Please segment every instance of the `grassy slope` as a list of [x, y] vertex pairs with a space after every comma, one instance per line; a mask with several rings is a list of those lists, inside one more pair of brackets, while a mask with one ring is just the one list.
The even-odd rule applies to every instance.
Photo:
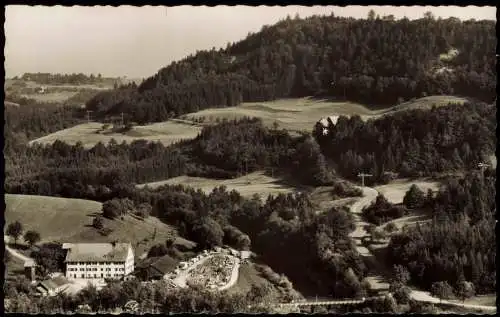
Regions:
[[24, 262], [20, 259], [14, 256], [11, 256], [9, 262], [5, 265], [4, 278], [6, 279], [15, 277], [24, 274]]
[[136, 126], [126, 133], [111, 133], [101, 134], [97, 133], [103, 125], [102, 123], [92, 122], [78, 125], [71, 128], [65, 129], [43, 137], [28, 142], [31, 144], [36, 142], [46, 144], [52, 143], [58, 139], [73, 145], [80, 140], [86, 148], [90, 148], [99, 142], [106, 144], [113, 138], [119, 143], [125, 141], [130, 144], [133, 141], [143, 139], [151, 141], [159, 141], [166, 145], [174, 143], [184, 139], [191, 139], [197, 136], [201, 128], [191, 125], [168, 121], [144, 126]]
[[[103, 236], [91, 225], [94, 216], [101, 212], [102, 204], [94, 201], [87, 200], [25, 195], [17, 195], [5, 194], [6, 207], [5, 216], [6, 224], [17, 220], [21, 222], [26, 230], [36, 230], [41, 234], [42, 242], [56, 241], [63, 242], [101, 242], [122, 241], [130, 241], [134, 247], [135, 255], [139, 256], [150, 248], [154, 243], [163, 243], [167, 237], [172, 234], [176, 235], [175, 229], [154, 217], [150, 217], [144, 221], [139, 220], [131, 216], [126, 216], [122, 219], [110, 220], [104, 218], [104, 225], [114, 230], [109, 236]], [[176, 243], [192, 246], [192, 242], [177, 237]], [[155, 241], [151, 240], [156, 227], [156, 236]]]
[[180, 184], [193, 187], [193, 188], [200, 189], [207, 193], [211, 192], [214, 188], [222, 185], [226, 186], [228, 191], [235, 190], [245, 197], [251, 197], [256, 193], [261, 195], [261, 198], [265, 199], [269, 194], [288, 193], [293, 192], [296, 190], [293, 186], [278, 178], [273, 178], [264, 174], [263, 172], [256, 172], [234, 179], [221, 180], [198, 177], [181, 176], [162, 181], [137, 185], [140, 189], [146, 185], [149, 187], [154, 188], [164, 185], [176, 185]]
[[315, 123], [323, 117], [337, 115], [359, 115], [365, 119], [375, 118], [385, 114], [389, 114], [401, 111], [420, 108], [430, 109], [434, 103], [438, 106], [446, 105], [449, 102], [456, 102], [463, 103], [466, 99], [452, 96], [430, 96], [411, 101], [389, 108], [381, 110], [373, 110], [363, 105], [349, 102], [341, 102], [315, 99], [311, 98], [287, 99], [258, 103], [244, 103], [236, 107], [207, 109], [202, 111], [185, 115], [187, 120], [191, 120], [195, 118], [205, 117], [205, 122], [212, 123], [218, 118], [234, 119], [246, 116], [262, 118], [265, 125], [272, 127], [273, 123], [277, 122], [281, 128], [296, 131], [311, 131]]
[[410, 188], [414, 184], [426, 193], [428, 189], [435, 191], [439, 190], [440, 184], [439, 182], [430, 180], [418, 180], [398, 179], [388, 184], [374, 187], [374, 189], [383, 194], [388, 200], [390, 202], [394, 204], [399, 204], [403, 202], [403, 199], [406, 193]]
[[247, 116], [261, 118], [267, 127], [272, 127], [275, 121], [282, 128], [292, 131], [311, 131], [317, 121], [326, 116], [339, 115], [359, 115], [364, 119], [376, 118], [384, 114], [389, 114], [400, 111], [418, 108], [430, 108], [434, 103], [438, 106], [453, 101], [462, 103], [465, 99], [449, 96], [430, 96], [382, 110], [372, 110], [363, 105], [349, 102], [336, 102], [325, 100], [319, 100], [310, 98], [286, 99], [260, 103], [244, 103], [236, 107], [207, 109], [202, 111], [185, 115], [187, 122], [180, 120], [173, 120], [142, 126], [136, 126], [130, 131], [123, 134], [119, 133], [100, 134], [95, 133], [103, 127], [101, 123], [94, 122], [83, 124], [48, 135], [29, 142], [52, 143], [57, 139], [73, 144], [80, 140], [88, 148], [99, 142], [108, 143], [113, 137], [119, 144], [123, 141], [130, 142], [141, 139], [152, 141], [159, 141], [166, 145], [174, 143], [180, 140], [195, 138], [201, 130], [201, 126], [189, 124], [190, 120], [201, 117], [205, 117], [205, 124], [215, 124], [217, 119], [235, 119]]

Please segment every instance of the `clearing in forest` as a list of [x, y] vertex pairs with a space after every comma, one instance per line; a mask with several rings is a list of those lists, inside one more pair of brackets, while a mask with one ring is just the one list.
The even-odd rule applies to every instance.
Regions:
[[257, 117], [262, 119], [264, 124], [269, 127], [273, 127], [274, 122], [278, 123], [279, 127], [292, 131], [311, 131], [316, 123], [322, 118], [329, 116], [342, 115], [346, 116], [359, 115], [365, 120], [379, 117], [385, 114], [392, 114], [400, 111], [404, 111], [414, 109], [430, 109], [432, 105], [441, 106], [445, 105], [451, 102], [458, 103], [463, 103], [467, 99], [451, 96], [429, 96], [410, 101], [391, 107], [384, 109], [374, 110], [364, 105], [358, 103], [333, 101], [310, 98], [284, 99], [266, 102], [261, 102], [243, 103], [239, 106], [223, 108], [212, 108], [181, 116], [187, 120], [190, 120], [203, 118], [203, 123], [209, 124], [213, 124], [223, 119], [231, 120], [246, 117]]
[[182, 185], [192, 187], [196, 189], [200, 189], [206, 193], [210, 193], [215, 187], [226, 186], [227, 191], [236, 190], [244, 197], [250, 198], [255, 194], [259, 194], [262, 199], [266, 199], [269, 194], [276, 195], [280, 193], [291, 193], [296, 191], [296, 188], [290, 185], [278, 178], [274, 178], [266, 175], [262, 172], [255, 172], [244, 176], [233, 179], [224, 179], [222, 180], [199, 177], [181, 176], [162, 181], [136, 185], [139, 189], [147, 186], [151, 188], [156, 188], [165, 185]]
[[418, 188], [420, 188], [425, 194], [429, 188], [435, 192], [438, 191], [440, 187], [440, 183], [436, 181], [428, 180], [424, 179], [416, 180], [402, 179], [398, 179], [388, 184], [374, 187], [375, 190], [382, 194], [386, 197], [388, 201], [394, 204], [399, 204], [403, 202], [403, 199], [406, 193], [414, 183]]
[[61, 130], [46, 136], [30, 141], [30, 145], [34, 143], [50, 144], [58, 140], [63, 141], [69, 144], [76, 144], [79, 140], [85, 148], [91, 148], [99, 142], [106, 144], [113, 139], [120, 143], [125, 142], [130, 143], [137, 140], [158, 141], [167, 146], [178, 141], [195, 138], [202, 129], [199, 127], [182, 123], [168, 121], [142, 126], [135, 126], [130, 130], [124, 133], [110, 132], [98, 132], [102, 130], [103, 124], [96, 122], [92, 122], [78, 125], [67, 129]]

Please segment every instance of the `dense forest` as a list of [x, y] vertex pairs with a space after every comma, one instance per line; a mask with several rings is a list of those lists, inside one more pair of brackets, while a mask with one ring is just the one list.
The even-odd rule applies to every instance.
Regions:
[[[92, 286], [85, 287], [76, 295], [59, 294], [53, 297], [42, 297], [36, 296], [35, 286], [31, 285], [26, 278], [13, 281], [7, 281], [5, 287], [6, 300], [5, 305], [6, 312], [13, 313], [50, 314], [58, 313], [63, 314], [79, 312], [80, 313], [89, 313], [93, 312], [108, 313], [113, 312], [117, 308], [122, 308], [129, 300], [136, 300], [139, 304], [138, 311], [150, 313], [181, 313], [186, 312], [235, 313], [243, 311], [257, 313], [269, 312], [269, 306], [264, 305], [275, 298], [270, 289], [265, 287], [254, 287], [246, 294], [235, 294], [211, 292], [207, 290], [186, 288], [176, 289], [169, 288], [168, 284], [163, 281], [152, 283], [143, 284], [138, 281], [115, 282], [99, 290]], [[79, 308], [79, 306], [88, 307], [85, 309]]]
[[335, 125], [329, 125], [326, 135], [321, 125], [317, 124], [314, 134], [325, 156], [335, 162], [335, 171], [345, 177], [354, 179], [360, 171], [369, 172], [374, 175], [367, 182], [378, 182], [383, 180], [387, 172], [397, 173], [402, 177], [418, 177], [465, 169], [476, 168], [479, 162], [488, 161], [488, 156], [494, 155], [496, 147], [496, 105], [470, 102], [463, 105], [451, 105], [428, 110], [418, 109], [391, 114], [375, 120], [362, 121], [358, 115], [350, 118], [340, 117]]
[[496, 59], [494, 54], [496, 46], [495, 25], [494, 21], [461, 21], [455, 18], [435, 19], [431, 16], [416, 20], [403, 19], [399, 20], [371, 18], [359, 19], [331, 16], [315, 16], [304, 19], [288, 18], [270, 26], [264, 26], [260, 32], [253, 34], [236, 43], [230, 43], [223, 49], [198, 52], [182, 60], [174, 62], [140, 84], [123, 86], [113, 91], [101, 93], [86, 104], [99, 118], [124, 112], [130, 120], [139, 123], [163, 121], [172, 117], [212, 107], [235, 106], [242, 102], [271, 100], [278, 98], [319, 95], [356, 101], [371, 105], [390, 105], [416, 97], [437, 94], [458, 94], [489, 102], [494, 101], [496, 82]]
[[411, 281], [428, 289], [436, 282], [446, 282], [457, 289], [463, 281], [473, 282], [475, 291], [479, 294], [495, 292], [496, 284], [496, 240], [495, 236], [496, 210], [496, 174], [494, 170], [486, 170], [483, 178], [480, 172], [469, 173], [461, 179], [453, 179], [448, 182], [442, 191], [436, 196], [431, 205], [433, 212], [433, 219], [431, 223], [408, 228], [400, 234], [393, 236], [389, 246], [390, 259], [393, 263], [402, 265], [410, 272]]
[[14, 153], [21, 153], [25, 151], [26, 145], [30, 140], [71, 127], [82, 122], [79, 118], [81, 110], [74, 107], [67, 106], [55, 107], [51, 104], [39, 102], [32, 99], [19, 97], [11, 100], [22, 105], [19, 107], [4, 107], [4, 117], [5, 121], [4, 128], [4, 154], [6, 158], [14, 156]]

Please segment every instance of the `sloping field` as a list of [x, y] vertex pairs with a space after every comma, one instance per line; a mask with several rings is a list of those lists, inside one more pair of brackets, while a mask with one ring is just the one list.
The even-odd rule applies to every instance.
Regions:
[[389, 109], [390, 110], [386, 113], [390, 113], [414, 109], [431, 109], [434, 104], [437, 107], [444, 106], [450, 103], [455, 103], [462, 104], [468, 100], [465, 98], [452, 96], [448, 96], [442, 95], [444, 96], [430, 96], [417, 99], [413, 101], [405, 102], [394, 107]]
[[309, 98], [287, 99], [266, 102], [252, 103], [243, 103], [237, 107], [207, 109], [182, 116], [189, 120], [204, 117], [204, 123], [215, 123], [217, 119], [226, 119], [230, 120], [245, 117], [257, 117], [261, 118], [266, 126], [271, 127], [276, 121], [280, 128], [299, 131], [311, 131], [318, 120], [324, 117], [336, 115], [342, 115], [346, 116], [359, 115], [365, 120], [378, 117], [385, 114], [391, 114], [400, 111], [421, 108], [430, 109], [434, 103], [437, 106], [445, 105], [450, 102], [454, 102], [463, 103], [466, 99], [452, 96], [430, 96], [403, 103], [387, 109], [377, 110], [372, 110], [365, 106], [360, 104], [349, 102], [341, 102]]
[[214, 188], [222, 185], [226, 186], [228, 191], [235, 190], [245, 197], [251, 197], [255, 194], [259, 194], [263, 200], [270, 194], [276, 195], [280, 193], [287, 193], [296, 192], [295, 188], [279, 179], [270, 177], [261, 172], [255, 172], [238, 178], [221, 180], [198, 177], [182, 176], [169, 179], [165, 181], [156, 182], [136, 185], [138, 188], [142, 188], [146, 186], [153, 188], [165, 185], [179, 185], [179, 184], [192, 187], [196, 189], [200, 189], [206, 193], [210, 193]]
[[21, 95], [22, 97], [36, 100], [40, 102], [53, 103], [63, 102], [74, 96], [79, 92], [75, 91], [59, 91], [57, 92], [48, 93], [40, 94], [25, 94]]
[[244, 103], [235, 107], [206, 109], [198, 112], [185, 115], [186, 119], [191, 120], [195, 118], [205, 117], [205, 123], [215, 123], [217, 119], [226, 119], [230, 120], [237, 119], [244, 117], [256, 117], [261, 118], [266, 126], [272, 127], [274, 122], [278, 123], [279, 127], [291, 130], [308, 131], [312, 130], [316, 122], [323, 117], [338, 114], [348, 115], [359, 114], [369, 115], [373, 112], [365, 107], [359, 104], [347, 102], [332, 102], [324, 100], [317, 100], [310, 98], [300, 98], [298, 99], [287, 99], [258, 103]]
[[195, 138], [202, 129], [196, 126], [170, 121], [167, 121], [144, 126], [136, 126], [126, 133], [111, 133], [101, 134], [96, 132], [102, 129], [103, 123], [92, 122], [78, 125], [74, 127], [62, 130], [35, 140], [30, 141], [29, 144], [37, 143], [50, 144], [58, 140], [64, 141], [69, 144], [75, 144], [80, 140], [85, 148], [90, 148], [99, 142], [106, 144], [113, 138], [119, 143], [125, 141], [128, 143], [137, 140], [159, 141], [165, 145], [168, 145], [182, 140]]
[[92, 220], [88, 215], [100, 212], [103, 204], [90, 200], [72, 199], [43, 196], [5, 194], [5, 201], [6, 205], [5, 216], [6, 223], [10, 223], [16, 221], [20, 221], [26, 230], [37, 230], [41, 235], [42, 241], [53, 241], [58, 240], [82, 229], [85, 224], [90, 224]]
[[[19, 275], [24, 274], [24, 262], [20, 259], [16, 257], [11, 255], [9, 261], [5, 264], [4, 279], [13, 278]], [[7, 252], [9, 251], [4, 251]]]
[[412, 185], [414, 184], [426, 193], [428, 189], [435, 191], [439, 190], [440, 183], [436, 181], [424, 180], [417, 180], [399, 179], [388, 184], [375, 187], [373, 188], [376, 190], [387, 198], [390, 203], [397, 204], [402, 203], [405, 195]]
[[[176, 236], [175, 229], [154, 217], [150, 217], [143, 221], [127, 215], [121, 219], [112, 220], [104, 219], [104, 226], [113, 230], [108, 236], [104, 236], [91, 226], [94, 216], [102, 211], [102, 204], [98, 202], [87, 200], [42, 196], [5, 194], [6, 205], [5, 220], [7, 224], [18, 220], [23, 224], [24, 230], [37, 230], [40, 234], [43, 242], [55, 241], [64, 242], [89, 242], [130, 241], [133, 245], [136, 256], [140, 255], [152, 245], [156, 243], [162, 243], [170, 236]], [[192, 242], [177, 237], [176, 243], [193, 246]], [[156, 236], [153, 242], [152, 236]]]

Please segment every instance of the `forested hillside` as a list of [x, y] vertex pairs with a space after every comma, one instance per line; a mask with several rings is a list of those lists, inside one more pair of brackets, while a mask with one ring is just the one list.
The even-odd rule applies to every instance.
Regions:
[[495, 153], [496, 145], [496, 106], [482, 103], [467, 103], [463, 105], [452, 105], [433, 109], [428, 111], [419, 109], [398, 113], [378, 119], [363, 122], [358, 115], [350, 118], [340, 117], [336, 125], [330, 125], [325, 132], [319, 124], [315, 130], [315, 136], [322, 149], [323, 154], [334, 161], [338, 173], [349, 178], [355, 178], [360, 171], [371, 172], [374, 176], [370, 181], [381, 181], [385, 172], [399, 173], [403, 177], [429, 176], [438, 173], [475, 168], [479, 162], [486, 161], [488, 156]]
[[55, 107], [50, 104], [43, 103], [30, 99], [20, 97], [10, 100], [21, 105], [20, 107], [5, 107], [4, 112], [5, 119], [4, 132], [4, 155], [8, 156], [14, 151], [23, 151], [28, 141], [72, 126], [81, 122], [81, 110], [70, 106]]
[[[19, 136], [12, 132], [7, 132], [6, 141], [9, 146], [6, 150], [6, 176], [5, 187], [7, 192], [42, 195], [58, 195], [99, 200], [109, 196], [101, 194], [119, 185], [158, 181], [181, 175], [203, 176], [215, 178], [228, 178], [268, 168], [290, 172], [300, 182], [306, 185], [329, 185], [333, 183], [333, 173], [327, 169], [324, 158], [316, 141], [310, 137], [293, 138], [285, 131], [265, 128], [259, 119], [243, 119], [238, 121], [228, 121], [212, 127], [206, 127], [198, 137], [191, 141], [186, 141], [167, 147], [158, 142], [150, 142], [143, 140], [135, 141], [130, 144], [112, 142], [106, 145], [99, 143], [91, 149], [85, 149], [81, 144], [69, 145], [58, 140], [50, 145], [38, 145], [30, 146], [20, 143]], [[17, 128], [26, 123], [14, 121], [8, 129], [15, 132]], [[46, 124], [35, 120], [38, 129], [42, 129]], [[41, 119], [44, 113], [40, 112]]]
[[260, 101], [297, 96], [320, 95], [362, 102], [371, 105], [392, 105], [400, 101], [433, 94], [456, 94], [475, 98], [488, 102], [494, 101], [496, 87], [495, 58], [496, 39], [493, 21], [461, 21], [454, 18], [434, 20], [431, 16], [418, 20], [362, 19], [343, 18], [331, 16], [315, 16], [304, 19], [286, 19], [272, 26], [264, 26], [260, 32], [249, 35], [240, 42], [229, 44], [223, 49], [198, 52], [180, 61], [174, 62], [143, 82], [138, 88], [134, 85], [123, 86], [116, 90], [101, 93], [86, 104], [101, 117], [124, 112], [131, 121], [140, 123], [162, 121], [175, 116], [211, 107], [222, 107], [233, 106], [245, 101]]
[[473, 283], [475, 291], [480, 294], [494, 292], [496, 287], [496, 243], [495, 232], [496, 204], [495, 200], [496, 188], [496, 178], [494, 169], [486, 172], [484, 178], [478, 173], [468, 173], [464, 179], [449, 181], [444, 190], [439, 193], [432, 203], [434, 218], [431, 223], [407, 229], [402, 233], [393, 237], [389, 246], [391, 261], [396, 264], [400, 264], [407, 268], [411, 275], [412, 281], [428, 289], [436, 282], [446, 282], [460, 292], [461, 283], [468, 281]]

